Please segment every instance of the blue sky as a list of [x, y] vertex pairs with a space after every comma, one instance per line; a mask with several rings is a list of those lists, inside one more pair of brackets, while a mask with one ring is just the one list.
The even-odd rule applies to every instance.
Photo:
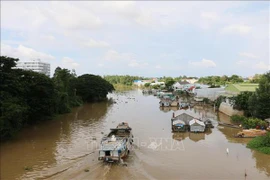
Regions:
[[23, 61], [37, 58], [50, 63], [52, 73], [57, 66], [70, 69], [75, 69], [78, 75], [86, 73], [103, 75], [112, 74], [125, 74], [152, 77], [185, 75], [190, 76], [227, 75], [238, 74], [242, 76], [250, 76], [256, 73], [263, 73], [269, 70], [269, 39], [269, 2], [261, 2], [241, 1], [235, 2], [223, 1], [189, 2], [173, 1], [169, 2], [163, 1], [122, 1], [116, 2], [110, 1], [100, 2], [86, 1], [76, 2], [72, 1], [58, 2], [49, 2], [33, 1], [27, 2], [1, 1], [1, 55], [16, 57]]

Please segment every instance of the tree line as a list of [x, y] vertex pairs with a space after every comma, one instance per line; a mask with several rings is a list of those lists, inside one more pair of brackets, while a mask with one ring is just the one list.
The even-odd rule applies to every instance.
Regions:
[[142, 80], [146, 79], [146, 78], [138, 76], [121, 75], [120, 75], [105, 75], [104, 78], [106, 80], [112, 84], [121, 84], [129, 86], [133, 85], [134, 80]]
[[216, 86], [225, 85], [229, 83], [240, 83], [244, 82], [243, 78], [240, 76], [236, 75], [228, 76], [225, 75], [221, 76], [208, 76], [199, 78], [198, 83], [201, 83], [206, 84], [212, 86]]
[[26, 125], [32, 124], [52, 118], [56, 114], [60, 114], [70, 112], [72, 107], [78, 106], [85, 102], [90, 102], [104, 100], [109, 92], [113, 92], [114, 88], [111, 83], [110, 83], [99, 76], [90, 74], [85, 74], [77, 77], [76, 73], [67, 69], [64, 69], [57, 67], [52, 78], [36, 72], [19, 69], [15, 69], [16, 63], [19, 59], [4, 56], [0, 56], [0, 81], [1, 79], [0, 88], [0, 127], [1, 139], [6, 139], [11, 137], [19, 131], [23, 127]]

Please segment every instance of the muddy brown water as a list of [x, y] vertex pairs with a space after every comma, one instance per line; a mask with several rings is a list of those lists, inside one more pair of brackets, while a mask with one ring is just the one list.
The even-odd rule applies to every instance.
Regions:
[[[114, 99], [106, 102], [88, 104], [73, 109], [72, 113], [61, 115], [54, 119], [22, 130], [16, 138], [1, 144], [1, 179], [124, 179], [220, 179], [270, 179], [270, 156], [246, 148], [246, 144], [250, 139], [237, 139], [232, 136], [238, 132], [236, 128], [216, 127], [202, 134], [186, 133], [172, 133], [170, 123], [171, 114], [178, 108], [159, 108], [159, 98], [149, 95], [143, 95], [139, 89], [133, 91], [119, 92], [108, 96]], [[110, 128], [123, 121], [128, 122], [133, 129], [134, 139], [133, 149], [129, 157], [124, 160], [127, 166], [98, 162], [98, 150], [100, 140], [104, 134], [108, 133]], [[218, 119], [225, 122], [230, 119], [224, 114], [216, 115], [212, 109], [199, 107], [190, 110], [213, 119], [215, 126]], [[225, 152], [229, 147], [229, 155]]]

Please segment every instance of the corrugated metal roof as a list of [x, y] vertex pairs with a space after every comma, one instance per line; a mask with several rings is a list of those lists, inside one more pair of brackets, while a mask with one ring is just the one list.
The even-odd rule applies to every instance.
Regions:
[[196, 123], [202, 125], [200, 126], [204, 126], [206, 125], [202, 122], [198, 120], [194, 119], [190, 121], [189, 124], [190, 125], [192, 125]]
[[192, 116], [194, 118], [200, 119], [202, 117], [198, 114], [194, 113], [194, 112], [189, 110], [185, 110], [181, 109], [182, 110], [178, 110], [174, 112], [174, 116], [176, 117], [180, 115], [185, 113], [186, 114]]
[[229, 84], [225, 89], [226, 91], [239, 92], [244, 92], [248, 91], [251, 92], [255, 92], [258, 87], [258, 84], [244, 83], [240, 84]]
[[182, 120], [175, 120], [174, 122], [173, 120], [173, 125], [178, 124], [187, 124]]
[[101, 146], [101, 150], [106, 150], [104, 151], [109, 150], [116, 150], [122, 147], [124, 142], [123, 143], [123, 139], [116, 138], [118, 139], [115, 141], [110, 141], [111, 138], [109, 138], [107, 139], [103, 141], [102, 140]]

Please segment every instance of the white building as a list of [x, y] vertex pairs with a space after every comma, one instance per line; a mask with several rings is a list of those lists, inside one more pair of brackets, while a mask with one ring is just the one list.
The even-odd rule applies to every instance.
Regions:
[[35, 60], [29, 61], [21, 61], [17, 62], [17, 64], [16, 68], [21, 69], [28, 70], [32, 70], [32, 71], [44, 74], [50, 77], [50, 64], [48, 63], [43, 62], [39, 59]]

